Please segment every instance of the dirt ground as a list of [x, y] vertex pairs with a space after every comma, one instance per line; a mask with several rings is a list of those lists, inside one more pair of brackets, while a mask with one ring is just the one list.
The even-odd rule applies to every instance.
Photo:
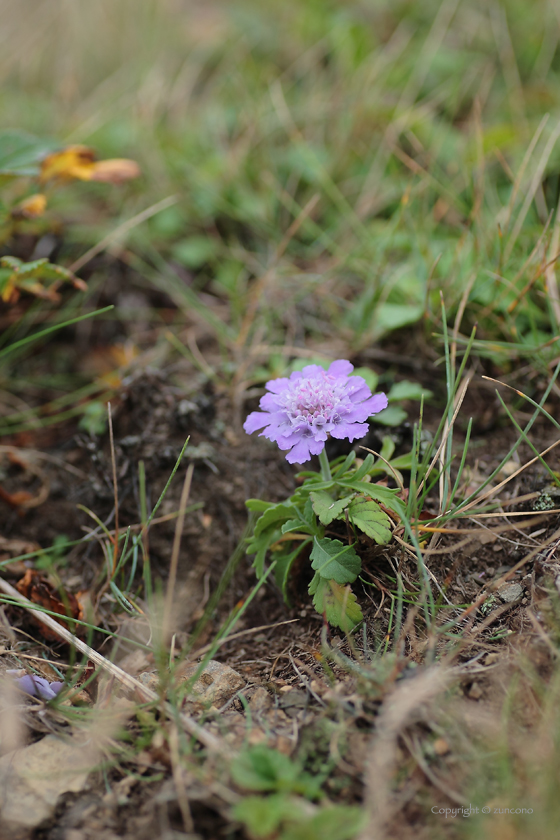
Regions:
[[[121, 531], [142, 521], [139, 464], [144, 463], [148, 514], [162, 492], [187, 436], [189, 441], [183, 464], [171, 485], [148, 537], [155, 588], [166, 583], [185, 466], [195, 464], [189, 501], [196, 509], [187, 514], [180, 551], [174, 622], [176, 653], [191, 645], [190, 661], [196, 661], [232, 610], [242, 603], [255, 584], [250, 559], [236, 549], [247, 525], [246, 498], [281, 500], [293, 492], [296, 471], [268, 441], [242, 433], [244, 411], [254, 408], [257, 388], [241, 403], [237, 389], [200, 372], [200, 365], [168, 355], [161, 364], [149, 364], [154, 325], [139, 319], [134, 325], [106, 326], [62, 335], [48, 351], [56, 357], [80, 348], [70, 364], [83, 370], [102, 366], [115, 340], [133, 340], [141, 353], [116, 385], [112, 406]], [[304, 564], [292, 584], [293, 607], [287, 607], [273, 583], [260, 589], [236, 626], [234, 637], [218, 648], [215, 659], [231, 667], [241, 680], [242, 692], [211, 708], [204, 721], [232, 745], [265, 742], [290, 755], [297, 749], [311, 772], [330, 766], [326, 789], [331, 799], [351, 804], [368, 800], [368, 757], [388, 692], [421, 683], [433, 656], [409, 613], [405, 656], [374, 660], [379, 675], [364, 687], [359, 662], [372, 662], [388, 628], [392, 571], [398, 566], [411, 593], [418, 589], [417, 569], [396, 544], [373, 549], [364, 560], [364, 585], [355, 587], [365, 616], [365, 629], [351, 642], [331, 630], [308, 604]], [[474, 532], [444, 536], [429, 566], [435, 584], [453, 604], [471, 605], [488, 586], [511, 571], [508, 583], [464, 619], [471, 633], [453, 661], [455, 693], [438, 712], [417, 710], [401, 739], [394, 738], [392, 758], [399, 780], [389, 820], [394, 838], [455, 836], [429, 816], [432, 805], [447, 806], [466, 777], [456, 752], [467, 731], [481, 732], [498, 715], [513, 674], [521, 667], [514, 654], [524, 649], [543, 680], [551, 670], [552, 654], [528, 614], [537, 602], [542, 615], [551, 614], [550, 588], [558, 579], [554, 550], [534, 551], [555, 529], [557, 516], [539, 515], [526, 504], [528, 525], [521, 519], [499, 534], [492, 519], [485, 528], [466, 520], [459, 527]], [[228, 795], [222, 768], [194, 763], [179, 785], [168, 748], [155, 742], [138, 752], [127, 751], [107, 770], [93, 774], [86, 789], [61, 796], [54, 814], [27, 835], [34, 840], [87, 840], [246, 837], [230, 815], [235, 794]], [[88, 510], [109, 528], [115, 527], [111, 452], [108, 434], [88, 434], [72, 420], [1, 440], [0, 560], [51, 546], [56, 539], [80, 540], [97, 528]], [[83, 603], [95, 603], [97, 625], [121, 636], [137, 632], [103, 586], [106, 562], [98, 539], [75, 544], [57, 568], [63, 588]], [[486, 385], [479, 379], [470, 391], [464, 413], [478, 416], [469, 465], [473, 485], [497, 465], [514, 439]], [[44, 637], [22, 609], [3, 607], [3, 669], [15, 667], [13, 653], [71, 664], [70, 650]], [[34, 706], [25, 713], [28, 743], [68, 728], [68, 722], [57, 712], [40, 715]], [[548, 480], [538, 465], [511, 484], [501, 501], [543, 490]], [[197, 321], [190, 325], [204, 363], [211, 369], [220, 351]], [[151, 655], [134, 667], [126, 647], [113, 655], [134, 672], [156, 670]], [[22, 559], [4, 568], [4, 578], [15, 584], [34, 563]], [[410, 375], [410, 363], [389, 347], [385, 351], [397, 376]], [[555, 439], [544, 425], [536, 425], [532, 440], [542, 450]], [[427, 359], [423, 368], [415, 364], [415, 375], [433, 384], [433, 360]], [[90, 642], [111, 658], [111, 644], [100, 633]], [[99, 703], [99, 684], [87, 688], [86, 703]], [[410, 427], [395, 430], [403, 450], [410, 441]], [[227, 580], [219, 601], [211, 600], [227, 568]], [[36, 370], [46, 361], [38, 354], [24, 363]], [[139, 568], [135, 576], [139, 603], [144, 599]], [[535, 557], [516, 571], [513, 566], [533, 551]], [[427, 426], [438, 417], [436, 405], [428, 411]], [[17, 503], [18, 498], [36, 499], [34, 508]], [[167, 304], [144, 297], [146, 307]], [[187, 790], [188, 820], [180, 794]], [[381, 366], [366, 356], [354, 362]], [[329, 663], [324, 658], [325, 644], [332, 650]]]

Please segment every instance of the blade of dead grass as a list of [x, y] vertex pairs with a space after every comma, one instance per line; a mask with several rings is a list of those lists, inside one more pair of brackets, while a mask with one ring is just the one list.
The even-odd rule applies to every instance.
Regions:
[[164, 611], [163, 640], [167, 639], [172, 618], [174, 604], [173, 604], [178, 565], [179, 554], [182, 534], [185, 519], [186, 507], [188, 502], [194, 469], [194, 465], [192, 462], [187, 469], [181, 495], [179, 508], [180, 512], [176, 522], [170, 565], [169, 575], [166, 592]]
[[179, 199], [178, 196], [173, 195], [165, 198], [142, 211], [122, 224], [112, 231], [84, 254], [70, 266], [69, 270], [75, 273], [82, 268], [96, 256], [122, 237], [135, 227], [160, 212], [177, 203]]
[[119, 522], [118, 482], [117, 480], [116, 459], [114, 443], [111, 403], [108, 402], [107, 407], [110, 445], [112, 469], [113, 488], [114, 494], [115, 518], [115, 533], [113, 541], [113, 560], [111, 577], [115, 576], [118, 560]]
[[537, 191], [541, 184], [544, 171], [554, 147], [560, 135], [560, 120], [549, 138], [546, 144], [532, 179], [523, 204], [518, 216], [504, 252], [504, 258], [506, 263], [510, 256], [518, 238], [524, 223], [527, 214]]
[[[125, 687], [133, 692], [145, 702], [162, 702], [158, 694], [124, 671], [59, 624], [56, 620], [47, 614], [36, 609], [36, 605], [22, 595], [4, 579], [0, 578], [0, 590], [19, 603], [27, 610], [33, 613], [38, 613], [41, 621], [61, 639], [89, 658], [95, 665], [112, 676]], [[230, 757], [234, 754], [228, 744], [221, 738], [211, 733], [183, 711], [178, 713], [168, 702], [164, 701], [162, 705], [167, 716], [174, 720], [178, 718], [187, 732], [195, 738], [212, 753]]]
[[375, 732], [372, 739], [365, 770], [365, 804], [368, 816], [366, 827], [357, 840], [383, 840], [388, 834], [389, 824], [398, 809], [392, 789], [392, 784], [397, 768], [397, 750], [399, 737], [421, 705], [434, 700], [449, 684], [450, 674], [439, 666], [430, 668], [413, 680], [400, 682], [385, 700], [378, 716]]

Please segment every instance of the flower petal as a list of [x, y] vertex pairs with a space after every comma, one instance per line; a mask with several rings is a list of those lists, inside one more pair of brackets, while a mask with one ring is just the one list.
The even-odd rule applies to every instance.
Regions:
[[310, 460], [311, 455], [309, 445], [313, 438], [303, 437], [300, 440], [285, 457], [289, 464], [297, 463], [300, 464]]
[[[312, 364], [313, 365], [308, 365], [303, 368], [300, 377], [313, 378], [320, 375], [325, 373], [325, 371], [322, 367], [318, 365]], [[292, 373], [291, 379], [294, 375]]]
[[387, 396], [383, 393], [380, 393], [373, 396], [369, 399], [363, 402], [360, 407], [365, 407], [368, 411], [370, 416], [379, 412], [388, 407], [388, 402]]
[[262, 410], [266, 411], [275, 412], [282, 408], [277, 396], [272, 393], [266, 393], [260, 400], [259, 406]]
[[50, 700], [55, 698], [63, 685], [62, 681], [50, 683], [44, 678], [33, 675], [26, 675], [15, 681], [20, 689], [31, 696], [39, 697], [45, 700]]
[[334, 376], [347, 376], [353, 371], [354, 367], [348, 360], [337, 360], [332, 362], [328, 369], [328, 374]]
[[254, 432], [270, 423], [271, 415], [260, 412], [251, 412], [247, 417], [243, 425], [244, 430], [247, 434], [251, 434]]
[[265, 388], [275, 394], [279, 394], [286, 390], [289, 386], [289, 379], [284, 377], [280, 377], [269, 381], [265, 383]]
[[332, 437], [339, 439], [347, 439], [350, 441], [363, 438], [367, 433], [369, 428], [367, 423], [358, 423], [340, 422], [331, 433]]

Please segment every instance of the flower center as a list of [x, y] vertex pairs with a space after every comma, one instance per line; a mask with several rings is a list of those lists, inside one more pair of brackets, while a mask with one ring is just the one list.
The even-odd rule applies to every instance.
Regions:
[[299, 380], [285, 393], [285, 406], [289, 419], [294, 426], [304, 422], [315, 427], [320, 427], [330, 422], [337, 422], [341, 412], [347, 413], [343, 403], [343, 395], [344, 387], [336, 382], [335, 378], [326, 373], [316, 378]]

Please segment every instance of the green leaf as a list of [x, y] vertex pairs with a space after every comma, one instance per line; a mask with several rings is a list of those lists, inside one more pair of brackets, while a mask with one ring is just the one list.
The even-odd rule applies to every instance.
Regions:
[[[303, 512], [302, 514], [303, 518], [309, 525], [313, 526], [317, 525], [313, 511], [312, 502], [310, 498], [308, 498], [304, 506]], [[316, 532], [316, 527], [314, 532]]]
[[276, 581], [282, 592], [286, 604], [290, 605], [290, 600], [288, 594], [288, 584], [292, 566], [304, 547], [312, 540], [308, 539], [298, 544], [294, 550], [288, 553], [275, 554], [276, 564], [274, 570], [274, 574]]
[[317, 529], [312, 529], [310, 525], [300, 519], [292, 519], [286, 521], [282, 526], [281, 531], [283, 535], [290, 532], [299, 531], [303, 533], [315, 533]]
[[257, 499], [249, 499], [244, 503], [249, 510], [257, 512], [263, 512], [267, 510], [275, 504]]
[[385, 487], [379, 484], [356, 481], [349, 479], [338, 480], [338, 484], [352, 489], [362, 494], [370, 497], [380, 502], [387, 507], [395, 512], [403, 519], [406, 510], [401, 500], [396, 496], [398, 490]]
[[423, 394], [425, 399], [432, 396], [432, 392], [424, 388], [418, 383], [403, 380], [394, 384], [387, 395], [389, 402], [392, 402], [398, 400], [420, 400]]
[[309, 594], [313, 596], [313, 603], [318, 614], [325, 614], [329, 623], [340, 628], [346, 633], [351, 632], [358, 623], [364, 618], [360, 607], [357, 603], [356, 597], [349, 586], [341, 586], [333, 580], [327, 580], [316, 573], [309, 586]]
[[380, 423], [378, 424], [394, 427], [400, 425], [406, 420], [407, 414], [401, 407], [392, 405], [378, 413], [372, 418], [373, 422]]
[[304, 814], [304, 810], [295, 808], [294, 798], [284, 792], [267, 796], [247, 796], [239, 801], [234, 807], [233, 812], [234, 818], [244, 823], [251, 837], [258, 838], [268, 838], [275, 833], [288, 814], [293, 818], [301, 818]]
[[248, 539], [247, 543], [246, 554], [255, 554], [253, 561], [253, 566], [256, 571], [257, 578], [260, 579], [264, 572], [264, 564], [268, 550], [271, 544], [280, 534], [279, 529], [274, 529], [258, 536], [253, 536]]
[[376, 502], [363, 496], [358, 496], [350, 504], [348, 511], [349, 518], [351, 523], [377, 543], [383, 545], [389, 543], [392, 537], [391, 522], [388, 516], [379, 506]]
[[349, 470], [356, 458], [356, 453], [353, 449], [351, 451], [340, 466], [336, 470], [333, 474], [333, 478], [342, 475]]
[[292, 505], [288, 505], [280, 503], [269, 508], [260, 516], [255, 525], [254, 532], [254, 536], [257, 537], [267, 529], [275, 525], [280, 525], [281, 522], [294, 517], [297, 513], [297, 509]]
[[372, 331], [373, 336], [378, 338], [385, 333], [402, 327], [408, 324], [416, 322], [422, 315], [423, 307], [419, 305], [387, 303], [384, 303], [377, 306], [375, 311], [374, 324]]
[[215, 258], [218, 248], [218, 242], [209, 237], [205, 236], [195, 235], [182, 240], [178, 242], [173, 246], [172, 253], [173, 257], [180, 263], [188, 268], [197, 269]]
[[103, 402], [94, 400], [87, 404], [85, 408], [82, 416], [78, 424], [79, 428], [84, 429], [89, 435], [100, 435], [104, 433], [107, 427], [107, 408]]
[[323, 840], [354, 840], [367, 823], [367, 815], [362, 807], [356, 806], [336, 805], [323, 808], [315, 815], [307, 819], [288, 826], [281, 834], [279, 840], [315, 840], [319, 838]]
[[233, 761], [231, 765], [231, 775], [234, 781], [241, 787], [249, 790], [260, 791], [297, 792], [311, 799], [317, 798], [320, 790], [321, 779], [302, 772], [301, 766], [282, 753], [263, 744], [258, 744], [242, 751]]
[[366, 457], [363, 462], [353, 475], [353, 480], [360, 480], [366, 476], [371, 469], [373, 465], [374, 461], [374, 457], [370, 452]]
[[296, 784], [301, 768], [297, 765], [286, 755], [264, 745], [256, 745], [241, 752], [233, 761], [231, 767], [231, 775], [236, 784], [245, 789], [257, 791], [291, 790]]
[[398, 470], [404, 469], [405, 470], [410, 470], [412, 466], [412, 452], [408, 452], [396, 458], [391, 461], [391, 466]]
[[349, 497], [336, 501], [325, 491], [313, 491], [310, 495], [314, 511], [322, 524], [327, 525], [337, 518], [347, 506], [349, 501]]
[[352, 546], [344, 544], [338, 540], [326, 538], [320, 539], [315, 537], [311, 554], [312, 568], [324, 578], [333, 580], [340, 584], [349, 583], [355, 580], [361, 569], [361, 561]]
[[395, 450], [395, 443], [392, 437], [385, 435], [382, 439], [382, 447], [379, 454], [386, 460], [389, 462]]
[[0, 131], [0, 180], [5, 180], [11, 177], [37, 175], [40, 170], [40, 162], [51, 152], [58, 148], [55, 142], [41, 139], [22, 131], [12, 130]]

